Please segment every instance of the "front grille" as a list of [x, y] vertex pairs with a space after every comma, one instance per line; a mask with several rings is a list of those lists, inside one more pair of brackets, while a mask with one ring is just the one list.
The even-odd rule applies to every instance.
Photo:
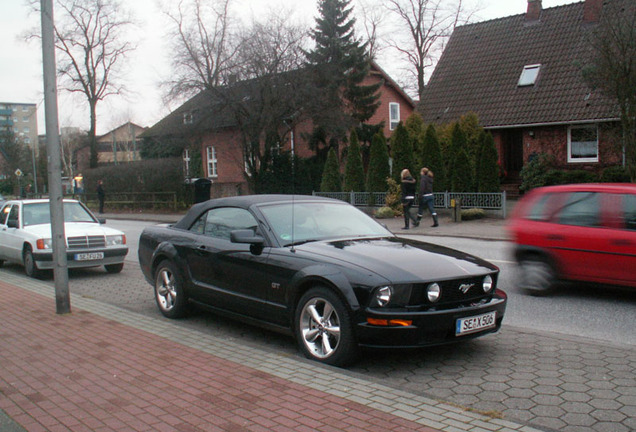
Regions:
[[[483, 277], [471, 278], [438, 282], [441, 288], [441, 297], [435, 305], [455, 305], [469, 303], [479, 300], [487, 296], [483, 291], [482, 286]], [[431, 305], [426, 295], [427, 284], [417, 284], [414, 288], [411, 298], [411, 305]], [[495, 275], [491, 275], [494, 281], [496, 281]], [[465, 292], [459, 288], [463, 287]]]
[[106, 243], [104, 236], [95, 235], [93, 236], [88, 236], [68, 237], [68, 249], [84, 249], [105, 247]]

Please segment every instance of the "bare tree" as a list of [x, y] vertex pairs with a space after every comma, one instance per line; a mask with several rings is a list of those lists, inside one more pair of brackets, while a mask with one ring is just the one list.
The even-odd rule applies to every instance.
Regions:
[[56, 21], [55, 30], [57, 50], [62, 54], [58, 59], [58, 71], [61, 87], [70, 92], [83, 94], [89, 103], [90, 121], [89, 135], [90, 143], [90, 166], [94, 168], [97, 164], [96, 121], [96, 109], [98, 102], [109, 96], [123, 93], [124, 87], [117, 74], [119, 68], [127, 53], [135, 48], [125, 34], [132, 25], [132, 21], [124, 13], [121, 5], [115, 0], [56, 0]]
[[592, 53], [591, 61], [583, 70], [584, 76], [591, 88], [596, 89], [615, 100], [620, 110], [624, 164], [630, 174], [632, 182], [636, 180], [636, 6], [632, 1], [622, 0], [613, 0], [605, 2], [601, 21], [590, 38], [590, 46]]
[[409, 71], [414, 76], [417, 88], [417, 95], [421, 97], [426, 81], [426, 70], [435, 64], [436, 58], [457, 25], [467, 21], [469, 15], [465, 10], [464, 0], [388, 0], [385, 5], [396, 20], [397, 29], [396, 34], [404, 36], [389, 42], [392, 47], [400, 53], [410, 66]]
[[358, 2], [358, 9], [360, 16], [359, 24], [360, 28], [360, 33], [366, 36], [367, 50], [371, 59], [376, 60], [378, 55], [384, 48], [383, 43], [383, 36], [382, 31], [385, 27], [386, 15], [384, 7], [380, 4], [372, 0], [366, 0]]
[[213, 0], [209, 1], [195, 0], [183, 0], [178, 3], [176, 11], [167, 11], [166, 14], [175, 26], [172, 32], [173, 41], [173, 77], [167, 82], [169, 98], [181, 98], [191, 96], [202, 90], [213, 88], [221, 84], [223, 75], [227, 71], [230, 61], [236, 52], [236, 48], [231, 46], [230, 20], [229, 9], [232, 0]]

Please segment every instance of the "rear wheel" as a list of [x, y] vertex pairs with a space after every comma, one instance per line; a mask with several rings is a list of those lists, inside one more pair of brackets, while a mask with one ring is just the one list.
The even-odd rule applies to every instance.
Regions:
[[23, 255], [23, 261], [25, 270], [25, 274], [29, 277], [36, 278], [42, 278], [43, 272], [38, 268], [34, 258], [31, 246], [26, 246]]
[[519, 261], [520, 279], [521, 288], [528, 293], [535, 296], [544, 296], [554, 292], [556, 281], [556, 274], [553, 268], [547, 260], [539, 257], [526, 257]]
[[178, 318], [184, 316], [187, 311], [187, 300], [185, 297], [183, 280], [175, 266], [171, 261], [165, 260], [159, 264], [155, 273], [155, 285], [154, 289], [156, 302], [162, 314], [169, 318]]
[[342, 300], [332, 291], [325, 287], [314, 287], [303, 295], [298, 303], [295, 316], [295, 327], [298, 344], [306, 357], [324, 363], [339, 366], [344, 366], [354, 361], [357, 354], [357, 346], [353, 333], [353, 328], [349, 312]]

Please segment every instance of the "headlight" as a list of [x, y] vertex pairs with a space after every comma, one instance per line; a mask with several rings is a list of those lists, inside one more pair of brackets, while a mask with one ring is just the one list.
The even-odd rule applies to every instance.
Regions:
[[391, 300], [393, 292], [391, 286], [382, 286], [384, 287], [377, 288], [374, 293], [374, 301], [377, 306], [383, 307], [387, 305]]
[[488, 275], [483, 279], [483, 283], [482, 285], [484, 293], [487, 293], [491, 291], [493, 287], [493, 281], [491, 276], [489, 275]]
[[41, 250], [52, 249], [52, 239], [50, 238], [47, 238], [43, 239], [38, 239], [36, 243], [37, 249]]
[[433, 283], [428, 285], [427, 290], [427, 297], [430, 302], [433, 303], [437, 302], [441, 296], [441, 288], [438, 283]]
[[126, 244], [126, 240], [125, 235], [113, 235], [109, 236], [106, 236], [106, 245], [109, 246], [123, 245]]

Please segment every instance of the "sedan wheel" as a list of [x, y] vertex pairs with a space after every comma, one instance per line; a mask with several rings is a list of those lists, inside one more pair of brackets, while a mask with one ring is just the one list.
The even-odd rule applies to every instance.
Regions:
[[354, 339], [351, 321], [347, 308], [336, 294], [324, 287], [318, 287], [310, 290], [299, 301], [296, 313], [296, 333], [299, 345], [306, 357], [325, 363], [340, 366], [348, 365], [356, 358], [357, 346]]
[[555, 273], [551, 265], [546, 261], [539, 258], [525, 258], [519, 262], [520, 276], [520, 284], [523, 289], [531, 295], [542, 296], [549, 294], [554, 290], [556, 280]]
[[23, 261], [25, 270], [25, 274], [29, 277], [36, 278], [42, 278], [42, 270], [38, 269], [33, 254], [31, 247], [27, 246], [23, 253]]
[[162, 314], [169, 318], [178, 318], [184, 316], [186, 312], [186, 301], [183, 289], [183, 283], [181, 278], [173, 263], [169, 261], [164, 261], [159, 264], [155, 273], [155, 298], [158, 306]]

